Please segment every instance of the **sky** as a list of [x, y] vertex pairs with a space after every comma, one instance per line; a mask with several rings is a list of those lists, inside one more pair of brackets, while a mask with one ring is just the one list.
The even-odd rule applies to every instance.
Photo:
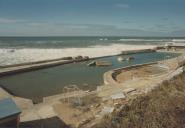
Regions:
[[185, 37], [185, 0], [0, 0], [0, 36], [178, 36]]

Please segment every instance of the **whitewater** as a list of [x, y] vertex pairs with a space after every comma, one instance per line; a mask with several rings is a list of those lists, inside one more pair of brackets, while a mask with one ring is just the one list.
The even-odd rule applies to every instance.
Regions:
[[23, 48], [19, 49], [5, 48], [0, 48], [0, 65], [8, 65], [21, 63], [28, 62], [40, 61], [41, 60], [54, 59], [58, 58], [71, 56], [72, 57], [80, 55], [82, 56], [97, 57], [111, 55], [119, 54], [121, 51], [130, 50], [146, 49], [150, 48], [154, 48], [157, 46], [153, 45], [135, 45], [117, 44], [111, 44], [113, 45], [104, 46], [98, 45], [85, 48]]

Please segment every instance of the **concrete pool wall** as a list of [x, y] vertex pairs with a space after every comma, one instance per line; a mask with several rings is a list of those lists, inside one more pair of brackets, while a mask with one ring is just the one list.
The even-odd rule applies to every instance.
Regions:
[[116, 84], [117, 84], [117, 81], [114, 79], [115, 77], [116, 76], [122, 71], [120, 70], [129, 69], [140, 67], [151, 65], [159, 63], [157, 62], [152, 62], [150, 63], [138, 64], [130, 66], [120, 68], [114, 69], [105, 73], [104, 74], [103, 78], [104, 82], [105, 85]]
[[[106, 72], [105, 72], [103, 76], [104, 84], [107, 85], [114, 85], [118, 84], [118, 81], [116, 79], [117, 75], [119, 75], [122, 71], [123, 70], [128, 70], [136, 68], [140, 68], [146, 66], [151, 66], [157, 64], [157, 67], [163, 69], [167, 71], [172, 70], [176, 70], [179, 66], [180, 65], [182, 64], [180, 63], [184, 63], [184, 56], [182, 53], [180, 56], [170, 59], [166, 59], [161, 61], [148, 63], [140, 64], [138, 64], [130, 66], [114, 69]], [[150, 77], [154, 77], [160, 75], [160, 72], [159, 74], [149, 75]]]

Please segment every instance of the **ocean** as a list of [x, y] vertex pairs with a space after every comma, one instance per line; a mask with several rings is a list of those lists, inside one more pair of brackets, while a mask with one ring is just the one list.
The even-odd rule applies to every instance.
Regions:
[[[173, 38], [159, 37], [158, 38], [154, 37], [0, 37], [0, 66], [3, 65], [8, 65], [27, 62], [44, 60], [48, 59], [52, 59], [69, 56], [75, 56], [80, 55], [85, 56], [96, 57], [116, 54], [124, 50], [138, 49], [155, 47], [157, 45], [162, 45], [166, 43], [171, 42], [175, 39]], [[177, 40], [181, 40], [184, 38], [175, 38]]]
[[165, 42], [169, 42], [173, 40], [173, 38], [163, 38], [141, 37], [143, 38], [135, 37], [130, 38], [128, 37], [0, 37], [0, 48], [11, 48], [15, 49], [26, 48], [75, 48], [73, 47], [83, 48], [92, 46], [97, 45], [110, 45], [114, 43], [119, 44], [159, 44]]

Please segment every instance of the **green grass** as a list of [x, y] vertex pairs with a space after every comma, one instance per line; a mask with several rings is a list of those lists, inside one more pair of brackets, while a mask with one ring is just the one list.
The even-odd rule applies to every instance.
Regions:
[[120, 111], [111, 115], [104, 117], [105, 118], [101, 121], [102, 122], [93, 127], [96, 128], [185, 128], [185, 74], [183, 74], [179, 76], [170, 81], [166, 81], [161, 84], [161, 85], [151, 92], [143, 96], [141, 96], [135, 99], [127, 105]]

